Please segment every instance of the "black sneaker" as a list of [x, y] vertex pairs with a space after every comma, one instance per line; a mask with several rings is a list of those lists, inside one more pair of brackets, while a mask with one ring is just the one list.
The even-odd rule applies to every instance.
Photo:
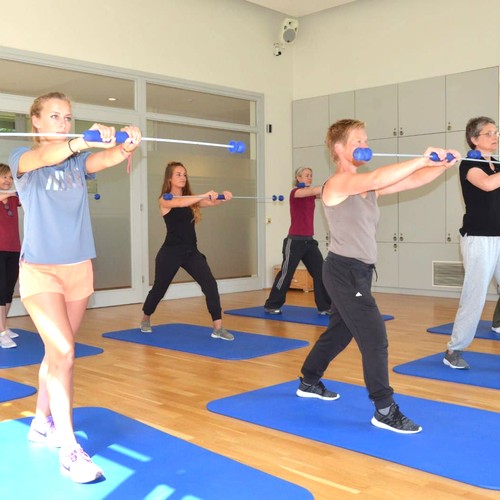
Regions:
[[269, 308], [265, 307], [264, 309], [266, 313], [276, 315], [278, 315], [282, 313], [281, 309], [277, 308]]
[[316, 398], [324, 400], [330, 401], [338, 399], [340, 395], [334, 392], [327, 389], [321, 381], [316, 384], [308, 384], [304, 383], [303, 378], [300, 378], [300, 383], [299, 387], [296, 392], [296, 396], [307, 398]]
[[377, 427], [399, 433], [408, 434], [418, 433], [418, 432], [422, 431], [422, 427], [418, 426], [411, 420], [402, 414], [397, 403], [392, 403], [388, 415], [384, 416], [376, 410], [371, 420], [372, 424]]

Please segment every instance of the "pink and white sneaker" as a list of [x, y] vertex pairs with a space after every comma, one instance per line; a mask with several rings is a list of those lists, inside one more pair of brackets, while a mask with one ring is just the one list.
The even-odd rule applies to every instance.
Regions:
[[62, 474], [70, 477], [73, 482], [80, 483], [88, 483], [97, 480], [103, 476], [103, 471], [95, 464], [92, 461], [88, 454], [84, 452], [80, 445], [77, 444], [73, 449], [61, 449], [59, 457], [60, 461], [60, 470]]
[[53, 421], [52, 416], [48, 416], [45, 422], [40, 422], [40, 419], [34, 418], [31, 423], [30, 429], [28, 433], [28, 440], [35, 443], [44, 444], [50, 447], [57, 448], [61, 448], [61, 442], [57, 431]]

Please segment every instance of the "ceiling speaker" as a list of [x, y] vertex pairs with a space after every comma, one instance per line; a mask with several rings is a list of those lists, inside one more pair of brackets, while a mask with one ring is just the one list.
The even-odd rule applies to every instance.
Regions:
[[281, 27], [280, 34], [280, 41], [284, 43], [289, 45], [294, 43], [296, 39], [298, 30], [298, 20], [289, 18], [285, 18], [283, 22]]

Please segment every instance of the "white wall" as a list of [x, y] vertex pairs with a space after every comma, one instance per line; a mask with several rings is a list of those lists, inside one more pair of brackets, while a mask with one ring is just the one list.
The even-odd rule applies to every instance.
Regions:
[[500, 65], [500, 45], [498, 37], [498, 27], [500, 19], [500, 2], [496, 0], [358, 0], [339, 7], [301, 18], [297, 39], [294, 46], [294, 99], [298, 99], [357, 89], [415, 80], [423, 78]]
[[[265, 154], [266, 172], [266, 194], [287, 194], [290, 184], [292, 157], [291, 136], [292, 54], [289, 50], [279, 57], [273, 56], [273, 43], [277, 41], [279, 29], [284, 15], [241, 0], [143, 0], [136, 2], [129, 0], [106, 0], [102, 2], [82, 2], [78, 0], [24, 0], [20, 2], [7, 2], [2, 7], [2, 29], [0, 33], [0, 46], [101, 64], [256, 92], [264, 94], [266, 123], [273, 123], [273, 134], [266, 134]], [[281, 261], [281, 241], [289, 227], [288, 207], [268, 204], [266, 216], [273, 220], [267, 227], [266, 257], [269, 285], [272, 277], [272, 265]]]

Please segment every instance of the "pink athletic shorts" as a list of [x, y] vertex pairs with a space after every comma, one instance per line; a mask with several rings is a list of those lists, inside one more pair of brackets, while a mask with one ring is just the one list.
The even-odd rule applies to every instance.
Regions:
[[21, 300], [36, 294], [43, 293], [59, 293], [64, 295], [66, 302], [70, 302], [80, 300], [90, 296], [94, 292], [93, 283], [93, 269], [91, 259], [80, 263], [65, 265], [53, 265], [33, 264], [21, 261], [20, 265], [19, 280], [19, 288]]

